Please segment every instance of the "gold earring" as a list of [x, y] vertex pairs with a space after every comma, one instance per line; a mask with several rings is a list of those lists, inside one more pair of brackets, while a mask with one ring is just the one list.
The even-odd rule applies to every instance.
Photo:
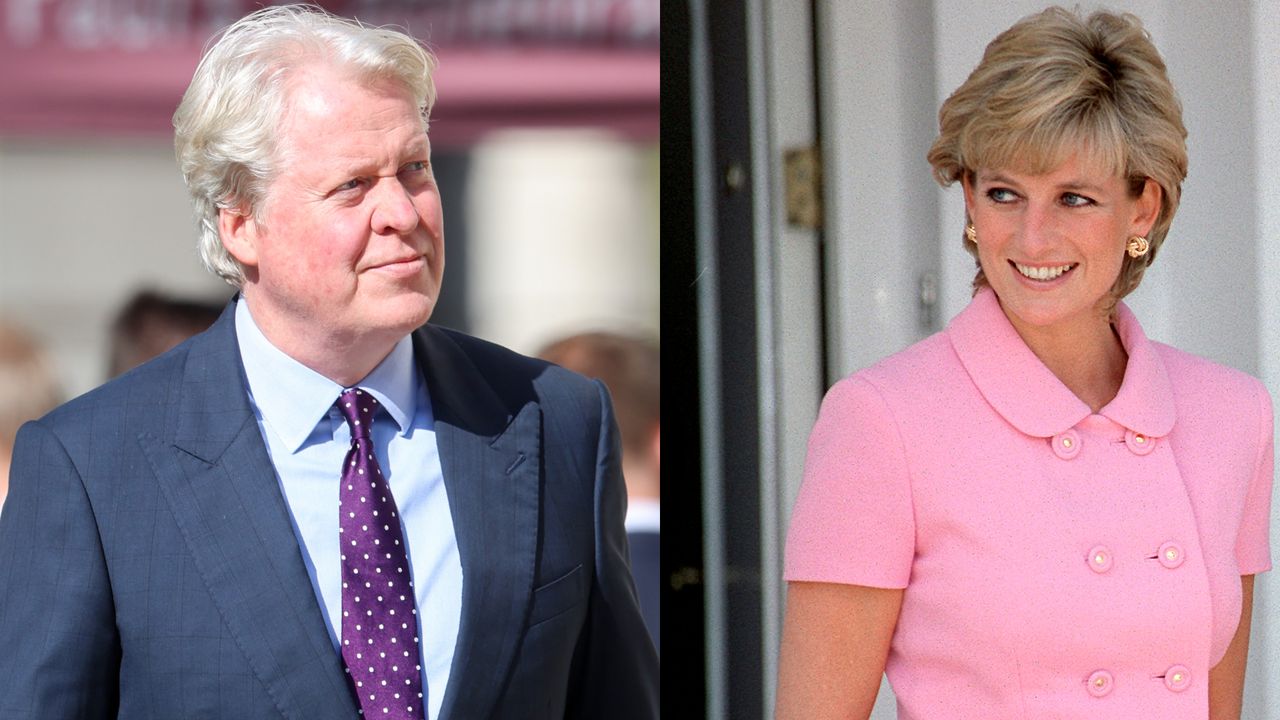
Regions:
[[1150, 247], [1149, 241], [1145, 237], [1136, 235], [1129, 238], [1126, 248], [1128, 255], [1132, 258], [1138, 258], [1146, 255]]
[[965, 236], [970, 243], [977, 244], [977, 235], [975, 226], [970, 222], [965, 228], [964, 232]]

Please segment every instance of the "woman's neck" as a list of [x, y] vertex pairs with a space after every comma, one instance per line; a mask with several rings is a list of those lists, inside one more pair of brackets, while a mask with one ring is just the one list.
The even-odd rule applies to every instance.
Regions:
[[1021, 327], [1010, 319], [1020, 336], [1032, 351], [1067, 388], [1096, 413], [1116, 396], [1122, 384], [1128, 357], [1120, 338], [1107, 315], [1096, 311], [1074, 323], [1049, 327]]

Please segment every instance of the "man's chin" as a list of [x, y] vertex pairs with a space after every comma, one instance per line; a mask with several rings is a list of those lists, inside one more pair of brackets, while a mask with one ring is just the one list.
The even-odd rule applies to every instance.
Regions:
[[384, 303], [382, 307], [378, 309], [378, 316], [373, 320], [386, 327], [400, 329], [405, 335], [427, 323], [433, 312], [436, 298], [435, 294], [419, 293], [405, 293]]

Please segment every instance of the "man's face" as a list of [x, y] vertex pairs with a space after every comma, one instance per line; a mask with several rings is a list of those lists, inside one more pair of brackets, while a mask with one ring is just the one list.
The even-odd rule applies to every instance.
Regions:
[[368, 343], [390, 344], [427, 321], [439, 295], [444, 264], [443, 223], [440, 199], [430, 163], [430, 144], [412, 96], [394, 83], [364, 83], [323, 66], [301, 71], [294, 81], [279, 131], [278, 174], [269, 187], [258, 214], [260, 222], [246, 218], [239, 240], [227, 245], [246, 267], [245, 296], [259, 326], [281, 347], [323, 342], [336, 352]]

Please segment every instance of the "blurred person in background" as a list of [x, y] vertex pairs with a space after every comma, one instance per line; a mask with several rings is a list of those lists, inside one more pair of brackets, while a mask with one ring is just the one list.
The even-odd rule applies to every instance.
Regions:
[[178, 159], [195, 207], [204, 264], [240, 290], [211, 330], [25, 427], [15, 445], [10, 513], [0, 518], [0, 578], [23, 578], [0, 588], [0, 717], [27, 717], [444, 718], [658, 718], [658, 660], [639, 611], [625, 548], [625, 494], [611, 404], [604, 384], [427, 322], [439, 297], [444, 265], [443, 220], [427, 131], [436, 60], [411, 36], [337, 18], [311, 5], [260, 9], [229, 27], [205, 54], [174, 117]]
[[621, 437], [623, 474], [626, 482], [628, 504], [625, 522], [633, 571], [646, 624], [656, 647], [660, 648], [660, 352], [657, 344], [645, 339], [607, 332], [589, 332], [566, 337], [549, 345], [539, 353], [539, 357], [586, 376], [603, 381], [611, 394]]
[[141, 290], [133, 295], [122, 308], [112, 324], [109, 369], [109, 377], [115, 377], [175, 347], [183, 341], [209, 328], [221, 314], [223, 305], [171, 297], [149, 290]]
[[31, 334], [11, 322], [0, 320], [0, 507], [7, 496], [11, 456], [19, 428], [26, 422], [40, 417], [61, 403], [61, 390], [54, 368], [45, 351]]

